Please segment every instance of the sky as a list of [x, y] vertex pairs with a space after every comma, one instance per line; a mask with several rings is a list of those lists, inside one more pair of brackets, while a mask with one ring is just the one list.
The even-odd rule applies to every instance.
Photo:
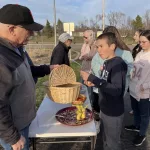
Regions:
[[[89, 19], [96, 16], [98, 14], [102, 14], [102, 0], [55, 0], [56, 2], [56, 13], [57, 19], [59, 18], [64, 22], [74, 22], [75, 24], [76, 25], [85, 18]], [[35, 21], [40, 23], [44, 25], [46, 24], [46, 20], [48, 19], [52, 25], [54, 23], [53, 10], [53, 0], [0, 0], [0, 7], [10, 3], [23, 5], [28, 7], [31, 11], [33, 15]], [[105, 13], [106, 15], [111, 12], [116, 11], [114, 12], [119, 12], [119, 11], [129, 16], [133, 19], [138, 15], [143, 16], [146, 10], [150, 9], [150, 0], [105, 0]], [[106, 23], [108, 22], [106, 18]]]

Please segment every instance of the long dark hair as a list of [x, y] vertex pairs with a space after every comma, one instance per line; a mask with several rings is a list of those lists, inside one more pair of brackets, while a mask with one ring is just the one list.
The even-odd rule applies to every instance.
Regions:
[[116, 47], [117, 45], [117, 39], [114, 33], [110, 32], [106, 32], [108, 33], [104, 33], [98, 36], [97, 39], [97, 40], [102, 39], [107, 39], [107, 43], [110, 47], [111, 44], [115, 44]]
[[103, 33], [110, 32], [114, 33], [117, 39], [117, 43], [118, 47], [122, 50], [125, 50], [130, 51], [130, 49], [123, 41], [119, 32], [116, 27], [112, 26], [109, 26], [105, 28], [103, 32]]
[[[139, 43], [133, 48], [132, 53], [132, 54], [134, 60], [136, 56], [142, 49]], [[140, 35], [144, 30], [142, 29], [138, 29], [140, 30], [135, 31], [139, 33], [139, 37]]]
[[141, 36], [145, 36], [150, 42], [150, 30], [144, 30], [140, 35]]

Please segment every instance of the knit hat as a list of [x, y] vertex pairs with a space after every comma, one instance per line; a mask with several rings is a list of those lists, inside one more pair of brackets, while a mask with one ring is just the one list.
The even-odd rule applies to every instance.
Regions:
[[68, 40], [72, 40], [74, 38], [69, 35], [71, 34], [65, 33], [64, 33], [60, 35], [58, 39], [59, 41], [63, 43], [67, 41]]

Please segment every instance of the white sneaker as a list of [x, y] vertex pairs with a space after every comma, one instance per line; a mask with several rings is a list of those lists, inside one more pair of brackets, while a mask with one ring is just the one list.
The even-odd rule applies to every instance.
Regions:
[[95, 123], [97, 134], [100, 132], [100, 121], [95, 121]]

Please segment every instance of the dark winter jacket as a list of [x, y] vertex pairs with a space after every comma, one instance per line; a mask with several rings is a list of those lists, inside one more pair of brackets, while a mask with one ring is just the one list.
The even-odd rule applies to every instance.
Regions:
[[50, 64], [51, 65], [57, 64], [62, 65], [60, 64], [65, 64], [69, 66], [70, 66], [70, 64], [68, 55], [69, 49], [72, 47], [67, 47], [64, 43], [60, 42], [58, 44], [54, 49], [52, 53]]
[[19, 48], [20, 54], [18, 54], [12, 45], [7, 41], [1, 38], [0, 39], [0, 94], [0, 138], [4, 140], [5, 142], [10, 144], [12, 145], [16, 143], [20, 138], [20, 135], [19, 131], [23, 129], [29, 125], [35, 117], [36, 116], [35, 101], [35, 85], [27, 58], [23, 50]]
[[95, 84], [96, 87], [99, 87], [99, 97], [100, 109], [105, 115], [112, 116], [117, 116], [115, 117], [122, 115], [124, 112], [124, 100], [123, 100], [125, 89], [125, 83], [126, 79], [127, 67], [126, 63], [119, 57], [115, 57], [111, 59], [105, 61], [103, 66], [103, 70], [101, 71], [100, 78], [97, 77], [91, 74], [88, 79], [88, 81], [90, 81]]

